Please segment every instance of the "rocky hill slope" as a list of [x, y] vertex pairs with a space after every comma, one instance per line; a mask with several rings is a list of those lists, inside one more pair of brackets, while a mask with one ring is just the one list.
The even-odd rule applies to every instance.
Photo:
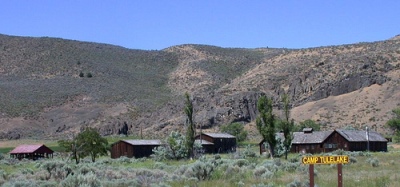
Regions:
[[282, 94], [289, 93], [292, 105], [292, 117], [297, 121], [312, 119], [324, 124], [324, 128], [329, 129], [350, 126], [357, 128], [371, 127], [383, 133], [390, 133], [384, 126], [385, 122], [392, 117], [391, 110], [400, 106], [400, 41], [398, 36], [388, 40], [368, 43], [301, 49], [282, 49], [264, 48], [254, 49], [224, 48], [202, 45], [186, 45], [174, 46], [157, 51], [133, 50], [111, 45], [76, 41], [53, 38], [35, 38], [0, 35], [0, 139], [37, 138], [60, 138], [71, 137], [83, 127], [90, 126], [98, 128], [103, 135], [113, 135], [127, 132], [134, 135], [142, 135], [146, 138], [158, 137], [172, 130], [184, 130], [183, 95], [186, 91], [193, 96], [195, 111], [195, 123], [207, 130], [218, 130], [219, 125], [234, 122], [242, 122], [250, 131], [254, 133], [254, 120], [257, 114], [256, 103], [259, 96], [265, 94], [274, 99], [277, 116], [281, 115], [279, 99]]

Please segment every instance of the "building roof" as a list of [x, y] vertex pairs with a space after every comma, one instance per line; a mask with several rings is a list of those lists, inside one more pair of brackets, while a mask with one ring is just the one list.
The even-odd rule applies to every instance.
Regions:
[[145, 140], [140, 139], [136, 140], [120, 140], [122, 141], [132, 145], [162, 145], [162, 144], [161, 140]]
[[236, 138], [236, 137], [230, 134], [226, 133], [210, 133], [206, 132], [208, 133], [203, 132], [202, 134], [209, 136], [213, 138]]
[[313, 130], [313, 128], [303, 128], [303, 132], [312, 132]]
[[[211, 142], [207, 141], [203, 139], [201, 141], [201, 145], [215, 145]], [[196, 139], [195, 142], [196, 143], [200, 143], [200, 139]]]
[[[367, 136], [366, 131], [354, 130], [336, 130], [340, 135], [344, 137], [347, 141], [352, 142], [363, 142], [367, 141]], [[368, 135], [368, 139], [369, 141], [382, 142], [387, 142], [387, 140], [378, 133], [373, 131], [369, 131]]]
[[306, 144], [321, 143], [327, 139], [334, 131], [332, 130], [328, 131], [313, 131], [312, 133], [296, 132], [293, 133], [293, 137], [292, 144]]
[[42, 147], [44, 147], [52, 152], [53, 152], [53, 151], [44, 145], [42, 144], [38, 144], [30, 145], [22, 144], [24, 145], [20, 145], [15, 148], [11, 151], [10, 150], [10, 154], [20, 154], [29, 153], [33, 153], [40, 149]]

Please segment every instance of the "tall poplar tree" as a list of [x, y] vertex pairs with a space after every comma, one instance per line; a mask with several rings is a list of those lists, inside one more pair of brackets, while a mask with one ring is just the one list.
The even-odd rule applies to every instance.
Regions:
[[284, 136], [283, 147], [284, 145], [285, 151], [285, 159], [287, 159], [287, 156], [290, 149], [293, 138], [293, 133], [292, 133], [294, 125], [294, 121], [293, 120], [289, 121], [290, 115], [290, 111], [289, 98], [287, 94], [284, 94], [282, 97], [283, 109], [284, 115], [284, 119], [282, 122], [282, 129]]
[[187, 124], [186, 139], [186, 145], [188, 152], [188, 157], [190, 158], [194, 156], [194, 148], [195, 136], [195, 125], [193, 119], [193, 105], [191, 99], [190, 101], [190, 96], [186, 91], [185, 96], [185, 100], [186, 98], [184, 111], [187, 117], [186, 126]]
[[259, 112], [259, 116], [256, 119], [256, 125], [259, 132], [263, 138], [267, 143], [269, 147], [271, 158], [273, 158], [275, 154], [275, 147], [277, 143], [277, 141], [275, 137], [275, 124], [274, 126], [275, 117], [272, 112], [273, 111], [272, 104], [272, 100], [267, 98], [266, 96], [261, 96], [258, 101], [257, 104], [257, 108]]

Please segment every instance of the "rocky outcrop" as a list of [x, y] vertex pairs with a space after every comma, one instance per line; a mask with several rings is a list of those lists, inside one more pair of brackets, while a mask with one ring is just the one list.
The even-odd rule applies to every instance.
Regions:
[[132, 127], [132, 125], [128, 125], [127, 121], [117, 120], [112, 120], [107, 123], [107, 125], [100, 125], [98, 128], [100, 134], [104, 136], [111, 135], [125, 135], [125, 136], [130, 134], [130, 131]]
[[21, 137], [21, 132], [18, 132], [18, 130], [11, 130], [13, 131], [5, 132], [0, 132], [0, 139], [4, 139], [11, 140], [20, 139]]
[[234, 122], [239, 122], [248, 123], [255, 120], [257, 111], [256, 107], [258, 98], [263, 94], [260, 92], [242, 92], [231, 95], [215, 95], [215, 93], [210, 94], [205, 97], [195, 97], [195, 103], [198, 104], [199, 110], [198, 114], [196, 115], [196, 119], [200, 119], [198, 121], [204, 128], [208, 128], [212, 127], [216, 125], [226, 124]]

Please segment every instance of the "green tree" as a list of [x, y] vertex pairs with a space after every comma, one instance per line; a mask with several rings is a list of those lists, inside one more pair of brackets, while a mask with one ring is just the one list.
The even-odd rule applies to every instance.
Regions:
[[273, 108], [272, 107], [272, 100], [267, 98], [266, 96], [261, 96], [258, 101], [257, 104], [257, 108], [259, 112], [259, 116], [256, 119], [256, 125], [259, 132], [268, 145], [270, 152], [271, 158], [273, 158], [275, 153], [274, 151], [277, 141], [275, 137], [275, 124], [274, 126], [275, 117], [273, 113], [272, 112]]
[[294, 120], [289, 120], [290, 116], [290, 111], [289, 98], [287, 94], [284, 94], [282, 98], [284, 117], [284, 118], [281, 123], [281, 127], [283, 132], [284, 138], [283, 144], [285, 153], [285, 159], [287, 159], [287, 155], [290, 149], [293, 138], [293, 133], [292, 133], [294, 126]]
[[399, 142], [400, 142], [400, 108], [398, 108], [393, 110], [392, 110], [394, 117], [386, 122], [386, 126], [387, 126], [394, 131], [394, 141]]
[[299, 126], [294, 130], [300, 132], [305, 128], [311, 128], [315, 131], [319, 131], [320, 129], [321, 124], [318, 123], [311, 119], [306, 119], [308, 120], [305, 120], [299, 123]]
[[188, 157], [190, 158], [194, 156], [194, 151], [195, 133], [195, 125], [193, 119], [193, 105], [191, 100], [190, 99], [190, 95], [187, 93], [185, 93], [185, 97], [186, 101], [185, 102], [185, 106], [184, 111], [187, 117], [187, 121], [186, 142], [186, 147], [188, 151]]
[[238, 142], [244, 141], [247, 137], [248, 133], [245, 129], [244, 131], [244, 126], [240, 123], [239, 123], [235, 122], [237, 123], [232, 123], [225, 125], [222, 126], [221, 129], [222, 132], [228, 133], [235, 136], [236, 137]]
[[72, 139], [74, 140], [59, 140], [58, 142], [59, 146], [63, 149], [63, 151], [67, 152], [71, 152], [70, 156], [69, 156], [68, 160], [70, 159], [74, 159], [77, 165], [78, 164], [79, 164], [81, 156], [84, 154], [82, 154], [83, 152], [82, 145], [78, 146], [76, 140], [77, 139]]
[[108, 141], [99, 134], [96, 129], [92, 128], [86, 128], [85, 130], [81, 132], [72, 140], [62, 140], [58, 141], [59, 146], [63, 148], [65, 152], [71, 152], [71, 156], [70, 157], [71, 159], [75, 159], [77, 165], [78, 164], [79, 164], [81, 158], [83, 158], [89, 155], [94, 163], [96, 158], [103, 155], [107, 155], [108, 147]]
[[76, 140], [77, 145], [82, 146], [82, 155], [83, 157], [90, 156], [93, 163], [94, 161], [95, 163], [95, 159], [100, 156], [107, 155], [108, 147], [108, 141], [100, 135], [96, 129], [88, 127], [83, 131], [77, 135]]

